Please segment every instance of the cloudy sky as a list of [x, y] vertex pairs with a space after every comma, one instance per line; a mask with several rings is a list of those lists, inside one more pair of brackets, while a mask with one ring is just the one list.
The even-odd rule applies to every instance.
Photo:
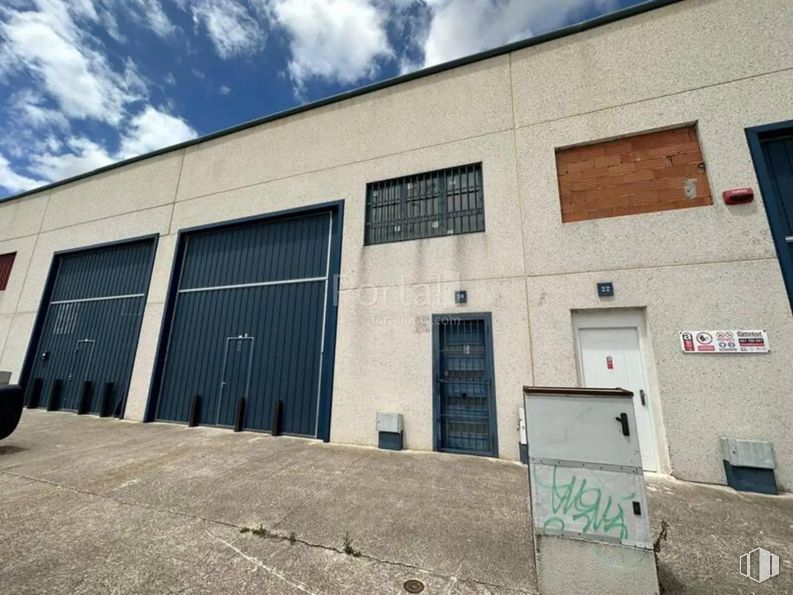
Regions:
[[633, 4], [642, 0], [1, 0], [0, 5], [0, 198], [313, 100], [551, 30]]

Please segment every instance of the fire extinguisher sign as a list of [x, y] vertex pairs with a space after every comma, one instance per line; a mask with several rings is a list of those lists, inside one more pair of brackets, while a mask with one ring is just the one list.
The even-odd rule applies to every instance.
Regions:
[[768, 353], [770, 350], [767, 332], [763, 330], [694, 330], [690, 331], [679, 331], [681, 346], [684, 353]]

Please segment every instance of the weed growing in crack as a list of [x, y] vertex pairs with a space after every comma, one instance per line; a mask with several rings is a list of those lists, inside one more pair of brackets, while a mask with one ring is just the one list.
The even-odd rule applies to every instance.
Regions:
[[345, 554], [350, 555], [354, 557], [359, 557], [361, 554], [361, 552], [352, 546], [353, 540], [348, 532], [346, 532], [344, 537], [343, 544], [343, 550]]
[[[242, 534], [250, 533], [258, 537], [265, 538], [269, 538], [288, 541], [290, 545], [294, 545], [297, 541], [296, 533], [293, 531], [289, 533], [288, 537], [278, 533], [270, 531], [260, 523], [257, 527], [243, 527], [238, 530]], [[345, 553], [356, 556], [360, 555], [360, 552], [351, 547], [352, 541], [347, 534], [345, 537]]]
[[247, 527], [243, 527], [238, 531], [243, 534], [250, 533], [256, 536], [261, 537], [276, 537], [276, 535], [272, 534], [261, 524], [256, 528]]

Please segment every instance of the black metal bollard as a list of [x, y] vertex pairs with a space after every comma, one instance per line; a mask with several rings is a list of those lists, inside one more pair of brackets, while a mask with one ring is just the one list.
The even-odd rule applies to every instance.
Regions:
[[244, 426], [245, 404], [246, 405], [244, 398], [239, 398], [237, 402], [235, 415], [234, 432], [240, 432], [243, 430]]
[[77, 411], [78, 416], [88, 413], [90, 411], [93, 389], [93, 383], [90, 381], [84, 381], [82, 385], [81, 396]]
[[281, 433], [283, 405], [283, 400], [277, 400], [274, 405], [272, 428], [272, 436], [279, 436]]
[[48, 400], [47, 411], [56, 411], [60, 409], [61, 405], [61, 399], [62, 389], [63, 383], [61, 379], [55, 379], [53, 382]]
[[198, 425], [199, 418], [200, 414], [200, 395], [195, 394], [192, 401], [188, 421], [188, 427], [194, 427]]
[[38, 408], [40, 401], [43, 385], [43, 378], [34, 378], [31, 387], [28, 397], [27, 408], [31, 409]]
[[109, 417], [111, 414], [112, 402], [114, 387], [114, 382], [107, 382], [104, 386], [100, 406], [99, 417]]

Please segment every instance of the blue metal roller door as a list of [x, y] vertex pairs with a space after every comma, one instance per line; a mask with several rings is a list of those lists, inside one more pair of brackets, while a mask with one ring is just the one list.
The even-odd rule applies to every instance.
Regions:
[[322, 391], [323, 354], [331, 278], [333, 212], [327, 211], [285, 219], [248, 222], [236, 226], [189, 233], [183, 237], [173, 312], [155, 416], [157, 420], [187, 422], [194, 396], [200, 395], [199, 424], [233, 426], [239, 400], [245, 399], [244, 428], [271, 431], [275, 422], [276, 403], [281, 402], [281, 428], [284, 433], [317, 437]]
[[110, 390], [109, 413], [122, 416], [130, 380], [150, 276], [155, 244], [153, 239], [55, 255], [51, 274], [52, 284], [43, 304], [41, 330], [35, 333], [29, 359], [28, 392], [38, 391], [38, 406], [77, 411], [84, 392], [84, 383], [90, 382], [90, 400], [86, 403], [88, 412], [98, 413], [105, 390]]

